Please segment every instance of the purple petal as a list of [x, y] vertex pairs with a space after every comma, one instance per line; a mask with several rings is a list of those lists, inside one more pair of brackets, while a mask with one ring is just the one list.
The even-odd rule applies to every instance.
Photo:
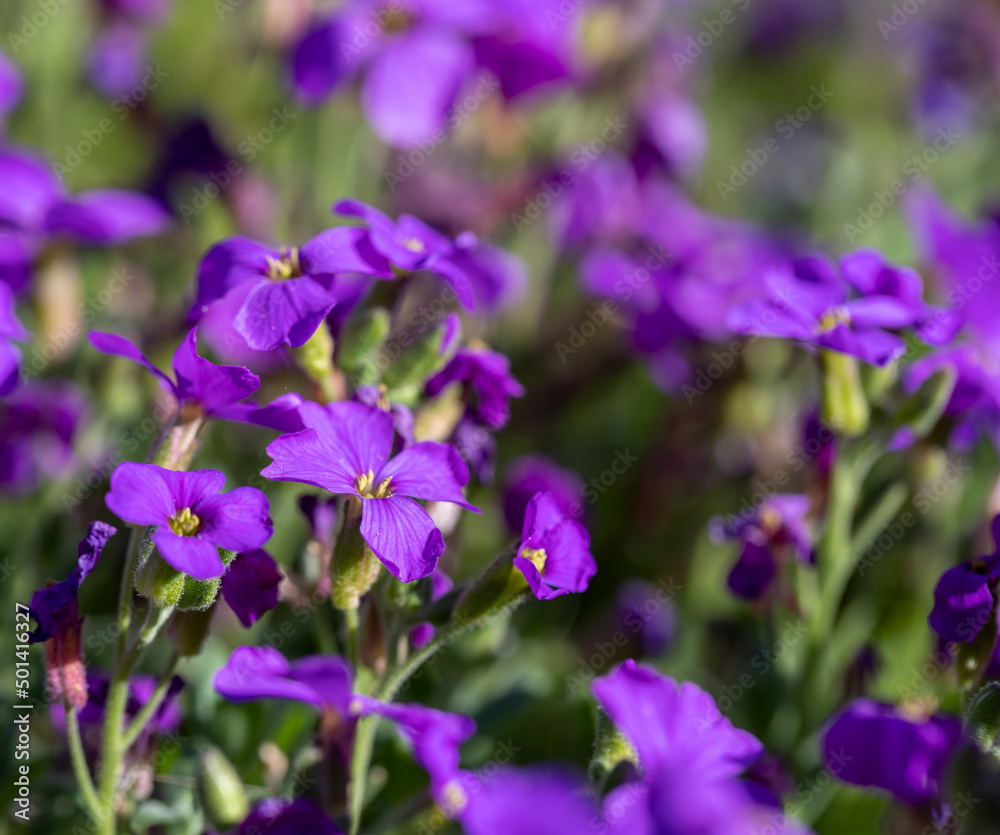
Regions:
[[362, 87], [362, 105], [377, 134], [388, 143], [404, 148], [413, 147], [443, 132], [446, 117], [461, 84], [469, 73], [472, 65], [472, 51], [465, 42], [443, 31], [425, 29], [416, 31], [394, 42], [375, 58]]
[[739, 559], [730, 572], [727, 581], [729, 587], [734, 594], [745, 599], [758, 599], [766, 591], [777, 571], [777, 564], [768, 546], [747, 542], [744, 546]]
[[273, 558], [265, 550], [257, 549], [239, 555], [228, 568], [222, 582], [221, 593], [244, 627], [249, 628], [263, 615], [277, 606], [279, 595], [278, 588], [283, 576]]
[[130, 21], [120, 19], [113, 22], [99, 34], [91, 48], [88, 71], [91, 83], [101, 93], [110, 99], [127, 94], [142, 83], [146, 62], [147, 37], [144, 28]]
[[269, 517], [269, 504], [266, 496], [256, 488], [243, 486], [224, 494], [208, 496], [195, 504], [194, 508], [201, 521], [199, 534], [222, 548], [240, 553], [253, 550], [263, 545], [273, 535], [273, 525]]
[[235, 702], [252, 701], [267, 698], [287, 699], [314, 705], [318, 708], [323, 708], [322, 698], [310, 684], [294, 680], [289, 675], [291, 668], [286, 658], [276, 649], [269, 647], [255, 647], [246, 646], [235, 649], [226, 664], [216, 674], [213, 681], [214, 688], [224, 697]]
[[14, 294], [10, 286], [0, 280], [0, 338], [22, 341], [30, 339], [30, 334], [23, 326], [17, 318]]
[[7, 229], [0, 231], [0, 282], [5, 283], [16, 292], [22, 291], [30, 281], [32, 274], [33, 266], [38, 250], [38, 242], [35, 236], [11, 230]]
[[215, 414], [218, 409], [238, 403], [255, 392], [259, 387], [259, 377], [244, 367], [216, 365], [198, 355], [196, 329], [192, 328], [176, 350], [172, 364], [177, 379], [176, 394], [179, 401], [200, 404], [206, 417]]
[[490, 70], [499, 78], [504, 99], [510, 100], [537, 88], [565, 79], [568, 75], [567, 66], [559, 56], [545, 46], [525, 41], [512, 41], [502, 36], [476, 39], [476, 61]]
[[138, 525], [163, 525], [178, 509], [174, 496], [164, 476], [165, 470], [153, 465], [130, 462], [122, 462], [112, 473], [110, 479], [110, 489], [105, 498], [106, 506], [122, 520]]
[[336, 302], [336, 298], [317, 282], [306, 276], [282, 281], [263, 281], [253, 287], [236, 316], [234, 325], [252, 349], [266, 351], [286, 344], [296, 347], [303, 345], [314, 333]]
[[367, 230], [355, 227], [337, 227], [325, 231], [314, 237], [300, 248], [299, 256], [303, 271], [311, 275], [354, 273], [392, 279], [393, 274], [387, 260], [373, 248]]
[[31, 153], [8, 149], [0, 150], [0, 180], [5, 186], [0, 192], [0, 221], [27, 231], [40, 231], [45, 217], [49, 210], [60, 198], [64, 191], [52, 170], [44, 159]]
[[873, 365], [883, 366], [905, 353], [906, 347], [905, 342], [899, 337], [879, 330], [855, 331], [841, 324], [829, 332], [822, 334], [815, 340], [817, 344], [827, 348], [857, 357]]
[[302, 396], [292, 391], [275, 398], [272, 402], [264, 406], [260, 406], [253, 402], [245, 403], [236, 403], [216, 410], [214, 415], [218, 418], [270, 428], [283, 433], [292, 433], [300, 431], [305, 427], [299, 413], [299, 409], [303, 402]]
[[164, 560], [175, 569], [188, 574], [195, 579], [211, 579], [223, 574], [225, 567], [219, 555], [217, 545], [198, 534], [191, 536], [178, 536], [166, 525], [162, 525], [152, 534], [152, 540]]
[[88, 334], [88, 339], [94, 348], [104, 354], [123, 357], [139, 364], [152, 374], [161, 384], [163, 388], [179, 399], [178, 388], [170, 378], [153, 364], [131, 341], [119, 335], [97, 331], [93, 331]]
[[353, 73], [354, 68], [344, 55], [343, 47], [349, 32], [345, 33], [341, 20], [335, 18], [315, 24], [299, 42], [294, 49], [291, 60], [291, 81], [297, 97], [311, 105], [318, 105], [341, 83]]
[[140, 193], [117, 190], [104, 190], [88, 192], [56, 203], [45, 216], [44, 228], [47, 233], [66, 235], [83, 242], [97, 244], [118, 244], [140, 237], [154, 235], [166, 228], [170, 221], [170, 214], [156, 201]]
[[341, 657], [330, 655], [315, 655], [302, 658], [292, 663], [288, 675], [290, 679], [307, 685], [314, 691], [322, 705], [332, 707], [344, 717], [349, 715], [352, 696], [352, 684], [353, 674], [350, 664]]
[[12, 110], [20, 100], [23, 88], [23, 84], [20, 72], [17, 67], [4, 53], [0, 51], [0, 113], [6, 113]]
[[306, 832], [310, 835], [342, 835], [341, 831], [312, 800], [301, 797], [291, 800], [281, 797], [273, 797], [260, 800], [236, 831], [236, 835], [295, 835]]
[[603, 831], [603, 824], [592, 801], [585, 791], [580, 780], [563, 772], [546, 770], [540, 768], [526, 769], [503, 768], [475, 785], [476, 790], [468, 792], [468, 804], [462, 815], [462, 824], [468, 835], [549, 835], [553, 833], [578, 834]]
[[468, 467], [456, 449], [449, 444], [427, 441], [412, 445], [388, 462], [378, 474], [376, 481], [380, 482], [386, 478], [392, 478], [391, 487], [395, 494], [427, 500], [452, 502], [472, 511], [479, 512], [477, 508], [467, 502], [461, 489], [470, 480]]
[[438, 559], [444, 550], [443, 537], [426, 510], [413, 500], [402, 496], [388, 498], [364, 500], [360, 533], [368, 545], [393, 576], [405, 583], [428, 576], [436, 567]]
[[209, 249], [202, 258], [199, 268], [197, 297], [193, 313], [205, 313], [208, 305], [220, 299], [236, 286], [250, 282], [258, 282], [267, 277], [269, 269], [268, 258], [280, 258], [280, 253], [253, 240], [238, 236], [225, 239]]
[[934, 606], [929, 618], [930, 625], [945, 641], [972, 642], [989, 619], [993, 610], [994, 601], [987, 574], [975, 571], [972, 563], [967, 562], [944, 572], [934, 590]]

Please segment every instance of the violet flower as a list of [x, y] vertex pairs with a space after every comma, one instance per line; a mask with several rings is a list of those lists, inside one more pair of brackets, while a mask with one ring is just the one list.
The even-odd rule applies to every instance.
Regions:
[[68, 704], [79, 711], [86, 703], [87, 695], [81, 638], [83, 620], [78, 616], [77, 599], [79, 587], [93, 569], [108, 539], [116, 533], [116, 528], [102, 522], [93, 522], [89, 524], [87, 536], [79, 543], [77, 563], [73, 570], [61, 581], [36, 591], [31, 599], [30, 614], [38, 625], [29, 638], [30, 643], [44, 642], [48, 692], [51, 700]]
[[[928, 618], [930, 625], [944, 641], [972, 643], [993, 615], [994, 603], [1000, 571], [1000, 555], [996, 551], [991, 555], [969, 560], [944, 572], [934, 589], [934, 607]], [[1000, 548], [1000, 515], [993, 519], [992, 528], [994, 543]]]
[[509, 419], [509, 402], [511, 398], [524, 396], [524, 389], [510, 373], [510, 364], [508, 358], [479, 344], [471, 344], [467, 347], [458, 349], [448, 364], [426, 382], [426, 395], [435, 397], [451, 384], [460, 384], [470, 402], [470, 409], [477, 421], [493, 431], [501, 429]]
[[274, 559], [264, 549], [255, 549], [238, 555], [228, 568], [221, 583], [221, 593], [226, 602], [237, 616], [243, 626], [249, 628], [267, 612], [275, 608], [279, 599], [279, 585], [284, 578]]
[[156, 525], [152, 540], [165, 562], [197, 579], [208, 579], [223, 575], [225, 567], [218, 553], [219, 548], [241, 553], [261, 547], [273, 534], [273, 526], [268, 515], [268, 501], [262, 492], [253, 487], [239, 487], [225, 494], [219, 493], [225, 482], [225, 474], [214, 470], [176, 472], [150, 464], [124, 462], [115, 469], [110, 478], [111, 488], [105, 498], [108, 508], [122, 519], [136, 525]]
[[0, 280], [0, 397], [9, 394], [17, 385], [19, 378], [19, 366], [21, 359], [21, 353], [14, 343], [30, 340], [30, 334], [17, 319], [13, 291], [6, 283]]
[[538, 454], [522, 456], [511, 461], [507, 468], [503, 483], [503, 511], [508, 527], [514, 532], [522, 529], [526, 509], [532, 497], [538, 492], [549, 492], [566, 515], [578, 519], [582, 514], [581, 499], [584, 489], [583, 479], [575, 472], [561, 467], [546, 456]]
[[259, 835], [265, 832], [269, 835], [299, 835], [304, 832], [313, 835], [342, 835], [342, 832], [313, 801], [301, 797], [293, 799], [273, 797], [261, 800], [256, 804], [236, 831], [236, 835]]
[[310, 338], [338, 300], [334, 280], [337, 274], [355, 273], [382, 278], [393, 277], [372, 250], [365, 230], [340, 227], [326, 230], [299, 247], [273, 248], [244, 237], [227, 238], [209, 249], [203, 257], [199, 268], [197, 296], [191, 316], [196, 319], [208, 311], [210, 305], [237, 290], [246, 294], [232, 323], [252, 350], [269, 351], [282, 345], [301, 346]]
[[521, 543], [513, 563], [524, 576], [536, 599], [547, 600], [572, 592], [583, 592], [596, 572], [596, 562], [589, 550], [590, 540], [586, 528], [574, 518], [567, 516], [551, 493], [538, 493], [529, 502], [525, 515]]
[[469, 481], [468, 469], [458, 452], [447, 444], [428, 442], [415, 443], [390, 460], [394, 436], [393, 418], [386, 412], [359, 403], [343, 402], [326, 405], [304, 404], [301, 411], [306, 430], [279, 437], [266, 448], [274, 462], [261, 472], [267, 478], [308, 484], [362, 499], [360, 534], [377, 557], [396, 578], [406, 583], [431, 574], [444, 548], [443, 537], [428, 514], [414, 499], [451, 502], [478, 513], [464, 498], [461, 487]]
[[942, 789], [945, 770], [962, 736], [962, 726], [959, 719], [942, 713], [918, 716], [892, 705], [882, 704], [866, 699], [857, 699], [844, 708], [829, 724], [823, 736], [823, 754], [832, 772], [840, 779], [850, 784], [886, 790], [902, 801], [917, 804], [936, 799]]
[[771, 496], [750, 514], [711, 520], [710, 527], [714, 541], [737, 540], [743, 544], [740, 556], [729, 575], [728, 584], [733, 593], [746, 599], [758, 599], [769, 589], [786, 554], [801, 562], [810, 563], [814, 561], [813, 537], [806, 519], [810, 506], [810, 500], [806, 495], [789, 494]]
[[768, 275], [766, 281], [769, 298], [747, 302], [731, 310], [727, 318], [727, 325], [737, 333], [792, 339], [808, 345], [854, 356], [874, 365], [883, 366], [905, 353], [905, 343], [894, 331], [906, 328], [917, 328], [925, 340], [942, 345], [954, 336], [954, 328], [922, 327], [935, 319], [935, 310], [922, 301], [922, 281], [916, 271], [887, 264], [877, 252], [859, 251], [841, 258], [838, 271], [825, 260], [815, 257], [796, 259], [789, 274], [781, 271]]
[[[462, 826], [469, 835], [540, 835], [544, 833], [583, 833], [592, 831], [595, 820], [601, 824], [593, 799], [586, 794], [579, 779], [567, 772], [540, 768], [524, 769], [503, 768], [482, 784], [478, 791], [469, 793], [466, 804], [460, 811]], [[634, 835], [647, 835], [639, 831]]]

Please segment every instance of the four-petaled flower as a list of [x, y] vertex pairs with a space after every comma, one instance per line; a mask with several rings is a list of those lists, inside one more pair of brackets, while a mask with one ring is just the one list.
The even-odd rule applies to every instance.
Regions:
[[589, 550], [589, 534], [581, 523], [567, 514], [555, 496], [547, 492], [537, 494], [530, 500], [524, 518], [522, 540], [513, 564], [522, 572], [535, 596], [543, 601], [572, 592], [583, 592], [596, 571], [596, 563]]
[[339, 402], [324, 407], [307, 402], [299, 412], [307, 428], [299, 432], [280, 436], [266, 448], [274, 462], [261, 472], [267, 478], [305, 483], [362, 500], [360, 532], [368, 546], [392, 574], [405, 583], [430, 575], [444, 549], [443, 537], [429, 515], [414, 499], [450, 502], [470, 510], [479, 511], [465, 500], [461, 488], [469, 481], [469, 468], [451, 445], [429, 441], [414, 444], [390, 460], [394, 437], [393, 419], [387, 412], [355, 402]]
[[164, 560], [176, 569], [199, 579], [209, 579], [223, 574], [225, 567], [218, 552], [221, 548], [241, 553], [261, 547], [274, 532], [268, 513], [268, 501], [262, 492], [252, 487], [240, 487], [225, 494], [219, 494], [225, 482], [225, 474], [214, 470], [177, 472], [149, 464], [126, 462], [117, 467], [110, 477], [111, 488], [105, 499], [109, 509], [124, 520], [133, 524], [158, 526], [151, 538]]

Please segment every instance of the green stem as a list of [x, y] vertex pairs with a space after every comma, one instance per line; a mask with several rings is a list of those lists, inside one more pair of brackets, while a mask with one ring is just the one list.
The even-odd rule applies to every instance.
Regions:
[[77, 713], [76, 709], [66, 705], [65, 710], [65, 716], [68, 741], [75, 778], [83, 796], [87, 809], [95, 821], [100, 821], [103, 816], [102, 807], [87, 764], [83, 748]]
[[356, 670], [359, 656], [359, 607], [354, 607], [345, 610], [345, 616], [347, 632], [347, 641], [348, 659], [352, 667]]
[[176, 650], [171, 653], [167, 664], [157, 683], [152, 695], [130, 724], [124, 734], [124, 746], [126, 750], [133, 744], [144, 729], [153, 715], [163, 702], [171, 682], [180, 657]]

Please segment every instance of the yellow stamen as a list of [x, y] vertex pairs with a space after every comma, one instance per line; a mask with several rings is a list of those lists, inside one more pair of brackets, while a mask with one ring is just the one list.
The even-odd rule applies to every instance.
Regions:
[[847, 325], [851, 325], [851, 319], [849, 311], [844, 307], [837, 306], [828, 310], [820, 317], [819, 324], [820, 333], [826, 333], [833, 330], [841, 324]]
[[448, 818], [454, 818], [458, 813], [462, 812], [467, 804], [467, 795], [458, 783], [454, 780], [446, 784], [442, 792], [444, 802], [442, 811]]
[[520, 556], [530, 561], [537, 569], [540, 575], [543, 571], [548, 558], [545, 549], [538, 549], [524, 548], [521, 553]]
[[425, 249], [424, 243], [418, 239], [413, 237], [407, 237], [401, 242], [403, 247], [412, 252], [417, 253], [422, 253]]
[[357, 477], [356, 483], [359, 496], [366, 499], [377, 498], [386, 498], [393, 495], [393, 491], [391, 488], [392, 477], [385, 478], [373, 491], [375, 477], [373, 472], [370, 469], [367, 474], [363, 474]]
[[189, 507], [183, 509], [170, 518], [168, 522], [170, 529], [177, 535], [187, 537], [195, 535], [198, 531], [200, 526], [200, 520], [198, 516], [192, 513]]
[[277, 260], [269, 256], [266, 258], [268, 265], [268, 277], [274, 281], [281, 281], [302, 276], [302, 271], [299, 259], [298, 249], [294, 247], [287, 248], [283, 247], [280, 250], [280, 256]]
[[760, 511], [759, 518], [759, 522], [761, 527], [766, 535], [772, 536], [780, 530], [782, 523], [781, 518], [778, 512], [772, 508], [764, 508]]

